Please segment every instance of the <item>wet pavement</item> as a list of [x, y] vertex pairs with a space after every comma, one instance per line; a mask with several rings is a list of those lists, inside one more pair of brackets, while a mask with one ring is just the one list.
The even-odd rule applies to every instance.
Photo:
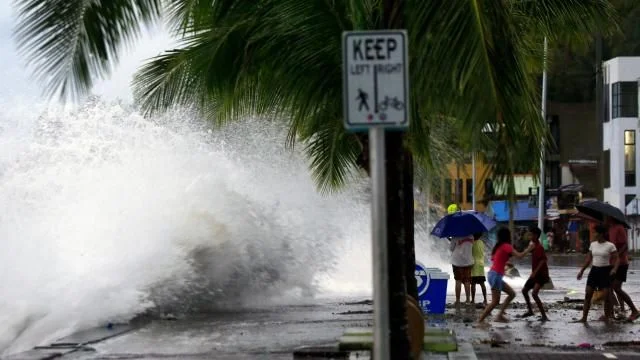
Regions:
[[[456, 330], [458, 337], [471, 342], [477, 347], [496, 345], [511, 347], [515, 346], [554, 347], [574, 347], [580, 344], [591, 344], [597, 349], [606, 348], [614, 342], [624, 343], [640, 340], [640, 326], [636, 323], [617, 322], [606, 324], [596, 320], [603, 314], [602, 305], [594, 305], [589, 314], [590, 321], [587, 325], [570, 322], [578, 319], [581, 315], [586, 275], [580, 282], [576, 278], [578, 268], [582, 263], [584, 256], [577, 254], [549, 256], [550, 272], [555, 288], [541, 291], [540, 296], [546, 307], [550, 321], [544, 322], [537, 321], [537, 307], [533, 304], [536, 316], [522, 320], [516, 316], [525, 312], [524, 300], [520, 291], [531, 270], [530, 264], [525, 261], [516, 263], [522, 278], [507, 279], [513, 286], [517, 293], [516, 299], [507, 313], [512, 322], [505, 324], [492, 323], [488, 329], [475, 327], [474, 323], [482, 309], [465, 310], [458, 312], [448, 308], [447, 324]], [[633, 261], [624, 288], [636, 303], [640, 305], [640, 292], [639, 261]], [[448, 294], [448, 299], [451, 303], [455, 298]]]
[[[63, 355], [62, 359], [202, 359], [207, 358], [224, 359], [292, 359], [294, 351], [302, 346], [334, 345], [345, 329], [355, 327], [368, 327], [372, 325], [371, 305], [367, 302], [354, 303], [354, 299], [318, 300], [314, 305], [288, 306], [200, 315], [178, 320], [153, 320], [140, 327], [108, 339], [84, 346], [83, 351], [76, 351]], [[640, 358], [640, 327], [638, 322], [606, 324], [595, 320], [603, 313], [599, 306], [595, 306], [590, 315], [591, 322], [587, 325], [569, 322], [579, 317], [581, 309], [580, 300], [585, 282], [576, 280], [577, 266], [582, 262], [582, 256], [554, 256], [550, 260], [555, 289], [541, 292], [541, 298], [546, 303], [551, 321], [542, 323], [535, 318], [519, 319], [515, 315], [524, 312], [520, 293], [508, 314], [512, 320], [509, 324], [493, 324], [488, 328], [475, 327], [474, 323], [482, 309], [467, 309], [457, 312], [449, 307], [444, 317], [430, 316], [430, 321], [454, 330], [459, 341], [472, 344], [478, 359], [597, 359], [614, 358], [623, 359]], [[637, 261], [632, 264], [628, 282], [625, 286], [633, 299], [640, 303], [640, 279], [636, 274], [639, 266]], [[530, 271], [525, 262], [518, 264], [521, 277], [509, 280], [515, 288], [520, 289]], [[449, 283], [448, 302], [453, 300], [453, 284]]]
[[65, 356], [64, 359], [129, 359], [133, 358], [156, 359], [214, 358], [219, 359], [291, 359], [294, 350], [304, 345], [323, 345], [335, 343], [346, 327], [372, 327], [370, 305], [345, 305], [337, 302], [311, 306], [294, 306], [245, 312], [204, 315], [200, 318], [191, 318], [187, 320], [156, 320], [138, 330], [103, 342], [92, 346], [95, 351], [74, 353]]

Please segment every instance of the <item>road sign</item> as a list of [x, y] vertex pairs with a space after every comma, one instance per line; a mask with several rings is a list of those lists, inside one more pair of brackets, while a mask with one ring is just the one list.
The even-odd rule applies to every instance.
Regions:
[[408, 59], [407, 32], [403, 30], [379, 30], [377, 31], [351, 31], [343, 33], [343, 71], [344, 121], [346, 129], [353, 131], [363, 131], [373, 127], [408, 129], [409, 123], [408, 109], [409, 105]]

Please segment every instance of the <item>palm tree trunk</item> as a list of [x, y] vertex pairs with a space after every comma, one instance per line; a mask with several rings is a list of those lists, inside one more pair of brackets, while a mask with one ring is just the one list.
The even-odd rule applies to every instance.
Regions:
[[417, 282], [415, 276], [415, 251], [414, 224], [415, 220], [414, 177], [414, 168], [413, 157], [410, 151], [405, 148], [404, 155], [403, 193], [405, 196], [404, 202], [405, 208], [404, 218], [405, 240], [405, 277], [407, 290], [407, 294], [417, 300], [418, 299], [417, 286]]
[[[411, 358], [408, 334], [408, 327], [406, 306], [407, 286], [407, 279], [412, 278], [414, 283], [415, 257], [411, 262], [406, 256], [413, 253], [413, 228], [414, 224], [413, 211], [413, 167], [406, 165], [412, 160], [403, 144], [404, 136], [403, 132], [393, 131], [386, 134], [385, 147], [387, 206], [387, 239], [388, 259], [390, 342], [390, 359], [406, 360]], [[381, 29], [400, 29], [404, 27], [404, 0], [383, 0]], [[410, 241], [407, 235], [411, 235]]]
[[[405, 164], [405, 151], [403, 147], [403, 134], [399, 132], [387, 132], [386, 137], [386, 159], [387, 223], [388, 275], [389, 282], [390, 352], [391, 359], [399, 359], [404, 360], [410, 358], [409, 350], [408, 329], [406, 311], [406, 272], [410, 264], [406, 260], [405, 251], [407, 247], [406, 234], [407, 223], [413, 225], [413, 219], [409, 219], [407, 212], [408, 204], [413, 208], [413, 203], [408, 201], [412, 198], [413, 191], [408, 191], [406, 185], [410, 182], [404, 178], [407, 172]], [[413, 268], [411, 272], [412, 278], [414, 273]]]

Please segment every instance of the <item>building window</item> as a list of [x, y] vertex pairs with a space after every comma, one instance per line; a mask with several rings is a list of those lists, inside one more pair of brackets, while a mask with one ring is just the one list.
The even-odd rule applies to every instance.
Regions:
[[603, 166], [604, 174], [604, 182], [603, 187], [606, 188], [610, 188], [610, 179], [611, 181], [610, 172], [611, 168], [610, 167], [610, 150], [605, 150], [604, 153], [604, 162]]
[[636, 195], [634, 194], [626, 194], [625, 197], [625, 207], [629, 205], [636, 197]]
[[461, 179], [456, 179], [456, 184], [455, 195], [456, 201], [458, 204], [462, 204], [463, 194], [463, 180]]
[[624, 160], [625, 182], [625, 186], [631, 187], [636, 186], [636, 160], [635, 137], [635, 130], [624, 130]]
[[[626, 194], [625, 197], [625, 207], [624, 212], [625, 214], [634, 215], [638, 215], [639, 213], [639, 201], [636, 195], [634, 194]], [[629, 208], [629, 212], [627, 212], [627, 208]]]
[[463, 156], [463, 163], [466, 164], [472, 164], [473, 159], [472, 158], [473, 154], [471, 153], [465, 153]]
[[638, 86], [637, 82], [617, 82], [612, 85], [612, 118], [627, 117], [638, 117]]
[[484, 184], [485, 191], [484, 192], [485, 195], [484, 196], [485, 198], [489, 198], [495, 195], [493, 183], [494, 182], [490, 179], [485, 179]]
[[546, 180], [545, 185], [549, 188], [556, 188], [560, 187], [561, 183], [561, 167], [560, 162], [556, 161], [549, 161], [545, 171], [546, 175]]
[[443, 194], [444, 204], [448, 206], [452, 201], [452, 180], [448, 178], [444, 180], [444, 192]]
[[466, 202], [472, 204], [473, 202], [473, 179], [466, 179]]

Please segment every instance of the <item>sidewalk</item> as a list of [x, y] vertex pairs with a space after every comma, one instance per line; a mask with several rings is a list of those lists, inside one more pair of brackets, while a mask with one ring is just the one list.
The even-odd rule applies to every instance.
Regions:
[[[536, 360], [540, 359], [551, 360], [593, 360], [598, 359], [602, 360], [611, 359], [629, 360], [634, 359], [640, 359], [640, 353], [618, 353], [589, 351], [569, 352], [553, 352], [555, 353], [545, 352], [534, 353], [528, 352], [498, 351], [480, 351], [475, 353], [478, 360]], [[429, 358], [424, 359], [428, 360]]]

